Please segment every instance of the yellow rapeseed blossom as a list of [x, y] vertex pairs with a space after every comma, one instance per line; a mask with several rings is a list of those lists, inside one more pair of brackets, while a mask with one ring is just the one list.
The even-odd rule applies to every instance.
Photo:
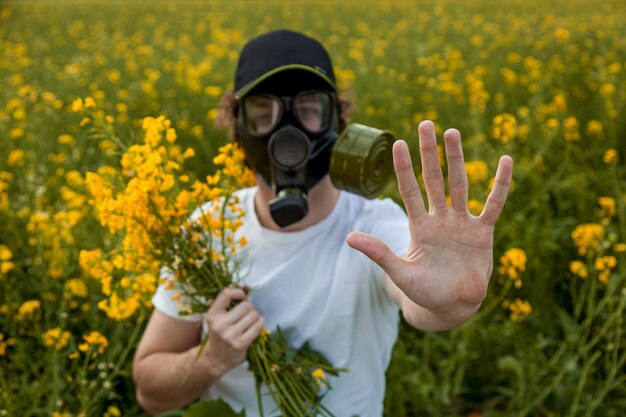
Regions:
[[617, 259], [612, 256], [605, 256], [596, 259], [594, 263], [594, 267], [598, 273], [598, 277], [599, 281], [605, 284], [607, 283], [609, 278], [611, 274], [611, 270], [617, 266]]
[[115, 406], [111, 405], [112, 406], [108, 406], [107, 409], [104, 414], [103, 417], [121, 417], [122, 414], [119, 408]]
[[482, 211], [484, 207], [484, 205], [481, 201], [474, 199], [469, 199], [468, 202], [468, 209], [470, 213], [476, 216], [478, 216]]
[[489, 178], [488, 173], [488, 168], [487, 164], [483, 161], [472, 161], [470, 162], [465, 162], [465, 168], [467, 175], [468, 180], [470, 184], [474, 184], [484, 182]]
[[95, 107], [95, 102], [93, 98], [91, 97], [86, 97], [84, 101], [84, 107], [87, 108], [91, 108]]
[[86, 353], [92, 351], [92, 359], [99, 355], [103, 353], [109, 344], [107, 338], [98, 331], [91, 331], [90, 333], [83, 336], [84, 343], [79, 344], [78, 348], [82, 352]]
[[28, 300], [23, 302], [19, 308], [16, 316], [16, 320], [21, 321], [26, 319], [26, 318], [34, 316], [36, 312], [40, 309], [42, 303], [38, 300]]
[[71, 333], [68, 331], [63, 331], [60, 327], [56, 327], [48, 330], [42, 335], [42, 341], [45, 347], [53, 347], [57, 350], [60, 350], [66, 347], [71, 336]]
[[51, 278], [61, 278], [64, 274], [67, 267], [67, 258], [70, 248], [74, 243], [73, 228], [82, 220], [86, 213], [82, 207], [78, 210], [65, 210], [52, 213], [45, 211], [37, 211], [31, 214], [26, 229], [34, 238], [32, 243], [41, 246], [43, 251], [42, 255], [48, 266], [48, 273]]
[[571, 35], [570, 36], [570, 32], [566, 29], [562, 27], [560, 27], [554, 30], [554, 37], [556, 38], [558, 42], [563, 43], [569, 40]]
[[508, 113], [504, 113], [493, 118], [492, 132], [492, 136], [496, 139], [504, 143], [507, 143], [514, 139], [517, 135], [517, 121], [515, 116]]
[[72, 112], [78, 112], [82, 111], [84, 107], [82, 98], [77, 98], [72, 102], [71, 109]]
[[603, 136], [603, 125], [601, 121], [597, 120], [590, 120], [587, 124], [585, 130], [588, 136], [589, 136], [595, 139], [601, 139]]
[[578, 260], [576, 260], [569, 263], [569, 269], [571, 273], [585, 280], [588, 276], [588, 269], [586, 264]]
[[271, 331], [265, 328], [262, 328], [259, 334], [259, 339], [261, 343], [265, 343], [271, 333]]
[[[108, 297], [97, 305], [112, 319], [121, 320], [128, 318], [143, 305], [149, 306], [161, 265], [162, 252], [172, 234], [179, 234], [181, 225], [188, 219], [192, 211], [206, 202], [214, 202], [213, 210], [219, 210], [219, 201], [238, 189], [253, 184], [255, 180], [254, 173], [245, 167], [243, 151], [236, 144], [228, 144], [220, 148], [214, 161], [218, 168], [216, 174], [207, 178], [205, 183], [197, 181], [190, 184], [189, 176], [182, 174], [182, 166], [185, 160], [195, 156], [195, 151], [190, 147], [183, 152], [176, 144], [176, 133], [168, 119], [160, 115], [156, 118], [148, 117], [143, 119], [144, 142], [130, 147], [121, 155], [121, 171], [110, 168], [86, 175], [85, 186], [91, 197], [89, 203], [95, 207], [99, 223], [108, 228], [111, 233], [120, 233], [124, 236], [121, 245], [111, 257], [106, 257], [98, 252], [84, 251], [80, 253], [79, 262], [82, 268], [101, 283], [103, 293]], [[205, 218], [207, 231], [219, 239], [223, 230], [231, 253], [237, 249], [232, 237], [241, 224], [236, 218], [243, 216], [243, 211], [237, 207], [234, 197], [229, 197], [236, 205], [229, 207], [228, 214], [235, 218], [222, 221], [222, 213], [216, 212]], [[113, 277], [114, 269], [125, 272]], [[206, 255], [200, 254], [195, 260], [204, 259]], [[237, 243], [241, 246], [246, 242], [240, 239]], [[212, 252], [209, 257], [214, 257], [220, 253]]]
[[614, 149], [608, 149], [605, 153], [603, 157], [603, 162], [608, 165], [614, 165], [618, 163], [619, 161], [619, 156], [618, 152]]
[[321, 368], [317, 368], [312, 372], [312, 376], [317, 379], [323, 379], [325, 378], [325, 374], [324, 372]]
[[21, 149], [14, 149], [9, 152], [9, 153], [7, 157], [7, 165], [10, 167], [19, 166], [23, 166], [25, 162], [25, 152]]
[[4, 245], [0, 245], [0, 278], [7, 273], [13, 269], [15, 265], [12, 261], [13, 255], [11, 251], [8, 247]]
[[521, 273], [525, 271], [527, 261], [527, 257], [525, 251], [519, 248], [510, 248], [500, 257], [500, 266], [498, 271], [501, 276], [506, 277], [513, 281], [515, 287], [519, 289], [522, 285], [521, 277]]
[[602, 225], [593, 223], [579, 225], [572, 231], [571, 236], [575, 244], [578, 248], [578, 254], [582, 256], [586, 255], [589, 253], [595, 253], [600, 249], [601, 241], [605, 234], [605, 230]]
[[87, 287], [85, 283], [82, 279], [75, 278], [68, 280], [65, 284], [65, 289], [67, 294], [71, 297], [78, 297], [83, 298], [87, 296], [88, 292]]
[[5, 355], [7, 347], [14, 345], [15, 341], [13, 338], [9, 338], [5, 340], [5, 335], [2, 333], [0, 333], [0, 357]]
[[67, 134], [63, 134], [59, 136], [58, 135], [57, 141], [59, 144], [66, 145], [74, 145], [76, 142], [75, 138], [71, 135]]
[[470, 112], [478, 114], [483, 114], [485, 110], [487, 102], [489, 101], [490, 96], [485, 85], [484, 78], [484, 66], [477, 66], [471, 73], [466, 76], [465, 81], [468, 92], [468, 98], [470, 106]]
[[519, 322], [523, 320], [529, 316], [532, 312], [532, 307], [528, 301], [517, 298], [512, 302], [506, 301], [503, 303], [503, 307], [509, 310], [509, 317], [511, 321], [515, 322]]
[[616, 203], [614, 198], [608, 197], [600, 197], [598, 200], [599, 209], [597, 211], [597, 216], [607, 221], [603, 223], [608, 223], [613, 216], [615, 215], [616, 211]]
[[122, 321], [130, 317], [138, 310], [141, 305], [140, 300], [141, 296], [146, 297], [146, 294], [137, 292], [126, 298], [120, 297], [117, 292], [108, 292], [108, 298], [103, 300], [98, 303], [98, 307], [107, 314], [107, 316], [114, 320]]
[[572, 116], [570, 116], [563, 121], [564, 137], [566, 141], [575, 142], [580, 140], [579, 124], [576, 118]]

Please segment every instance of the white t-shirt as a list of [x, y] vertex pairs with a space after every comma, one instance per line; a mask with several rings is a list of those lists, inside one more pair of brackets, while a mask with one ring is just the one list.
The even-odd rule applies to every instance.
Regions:
[[[391, 200], [368, 200], [348, 192], [341, 192], [338, 202], [329, 216], [319, 223], [302, 231], [280, 232], [262, 228], [254, 208], [255, 187], [239, 191], [240, 204], [245, 210], [242, 227], [236, 232], [250, 241], [240, 272], [243, 282], [252, 288], [249, 297], [257, 310], [265, 319], [265, 328], [272, 330], [279, 325], [294, 348], [308, 341], [311, 348], [320, 352], [336, 367], [350, 369], [336, 377], [330, 377], [331, 389], [321, 403], [337, 417], [378, 417], [382, 415], [385, 386], [385, 373], [397, 335], [399, 315], [398, 308], [388, 296], [384, 287], [384, 272], [364, 255], [348, 246], [344, 239], [352, 231], [361, 231], [380, 237], [395, 253], [402, 254], [408, 249], [409, 237], [407, 218], [403, 210]], [[226, 374], [204, 394], [205, 399], [221, 397], [237, 411], [245, 407], [247, 417], [258, 417], [256, 394], [253, 377], [246, 362]], [[152, 300], [155, 308], [167, 315], [182, 320], [201, 321], [201, 315], [179, 316], [178, 303], [170, 299], [177, 292], [160, 286]], [[265, 394], [263, 410], [270, 417], [276, 409], [269, 396]]]

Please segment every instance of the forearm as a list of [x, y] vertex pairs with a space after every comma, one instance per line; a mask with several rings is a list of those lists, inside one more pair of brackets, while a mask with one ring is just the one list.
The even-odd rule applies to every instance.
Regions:
[[167, 410], [184, 406], [195, 400], [207, 389], [219, 380], [223, 373], [216, 364], [212, 364], [207, 355], [201, 355], [197, 357], [200, 346], [197, 346], [181, 353], [167, 352], [159, 352], [151, 354], [143, 358], [134, 365], [134, 376], [136, 387], [137, 400], [145, 410], [151, 414], [157, 414]]

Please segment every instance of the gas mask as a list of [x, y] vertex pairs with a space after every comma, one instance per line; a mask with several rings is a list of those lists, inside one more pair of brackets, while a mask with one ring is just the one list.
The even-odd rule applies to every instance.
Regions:
[[237, 116], [238, 135], [245, 154], [247, 163], [276, 194], [276, 198], [270, 202], [270, 213], [276, 224], [282, 228], [299, 221], [308, 214], [307, 193], [329, 173], [334, 184], [339, 188], [371, 198], [379, 193], [391, 177], [391, 145], [393, 141], [391, 134], [356, 124], [350, 125], [340, 136], [341, 146], [338, 146], [338, 112], [336, 99], [332, 91], [310, 90], [301, 92], [293, 96], [279, 96], [268, 94], [252, 94], [243, 98], [239, 104]]

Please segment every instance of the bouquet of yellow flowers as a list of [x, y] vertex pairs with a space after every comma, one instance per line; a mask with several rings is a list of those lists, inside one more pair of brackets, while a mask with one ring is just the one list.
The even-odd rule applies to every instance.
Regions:
[[[236, 238], [236, 232], [242, 223], [243, 211], [238, 204], [236, 190], [254, 184], [255, 176], [245, 166], [243, 153], [234, 143], [222, 146], [213, 161], [219, 170], [204, 181], [192, 181], [182, 170], [183, 161], [195, 155], [193, 149], [182, 150], [176, 143], [177, 134], [165, 117], [143, 119], [144, 138], [142, 143], [125, 148], [105, 122], [98, 123], [98, 115], [93, 109], [89, 117], [94, 133], [123, 147], [119, 169], [107, 166], [86, 175], [86, 182], [97, 219], [101, 225], [109, 229], [112, 243], [104, 252], [100, 249], [81, 251], [80, 264], [93, 277], [100, 280], [105, 298], [99, 305], [111, 318], [120, 320], [130, 317], [142, 306], [148, 306], [160, 275], [165, 286], [179, 290], [175, 296], [181, 307], [181, 314], [204, 313], [220, 291], [231, 286], [243, 286], [237, 268], [245, 255], [246, 240], [243, 236]], [[259, 409], [263, 416], [260, 386], [264, 384], [283, 417], [333, 416], [321, 403], [322, 396], [330, 387], [327, 375], [335, 375], [344, 370], [335, 368], [319, 353], [304, 345], [297, 349], [291, 347], [281, 330], [271, 331], [264, 329], [248, 351], [248, 363], [256, 381]]]

